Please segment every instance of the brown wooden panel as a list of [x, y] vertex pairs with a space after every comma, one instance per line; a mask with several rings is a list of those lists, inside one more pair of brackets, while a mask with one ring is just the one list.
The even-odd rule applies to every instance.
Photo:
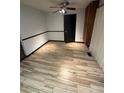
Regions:
[[89, 47], [92, 35], [94, 23], [96, 12], [96, 11], [98, 7], [99, 1], [93, 1], [86, 7], [85, 12], [85, 18], [84, 31], [83, 37], [85, 37], [83, 39], [86, 45]]

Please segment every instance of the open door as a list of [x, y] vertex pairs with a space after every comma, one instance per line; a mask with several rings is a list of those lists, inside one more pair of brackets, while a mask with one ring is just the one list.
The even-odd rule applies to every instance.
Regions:
[[76, 22], [76, 14], [71, 14], [67, 15], [64, 15], [64, 40], [66, 43], [70, 42], [74, 42], [75, 40], [75, 36]]

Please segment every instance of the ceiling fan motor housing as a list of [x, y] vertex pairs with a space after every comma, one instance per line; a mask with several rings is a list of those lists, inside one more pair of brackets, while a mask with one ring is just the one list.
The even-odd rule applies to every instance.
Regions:
[[70, 4], [68, 3], [70, 2], [63, 2], [59, 4], [63, 7], [64, 7]]

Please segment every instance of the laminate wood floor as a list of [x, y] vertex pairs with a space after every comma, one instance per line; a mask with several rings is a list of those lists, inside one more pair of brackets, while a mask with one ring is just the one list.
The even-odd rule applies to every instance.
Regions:
[[21, 90], [20, 88], [21, 93], [103, 93], [104, 91], [104, 76], [103, 72], [99, 66], [96, 62], [94, 58], [87, 55], [87, 52], [88, 50], [84, 44], [78, 43], [74, 43], [54, 42], [48, 42], [48, 43], [39, 49], [34, 53], [30, 56], [23, 60], [21, 63], [20, 77], [21, 77], [20, 83], [21, 85]]

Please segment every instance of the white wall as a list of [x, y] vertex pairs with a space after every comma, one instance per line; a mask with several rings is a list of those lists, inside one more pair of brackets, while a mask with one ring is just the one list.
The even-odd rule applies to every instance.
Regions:
[[48, 32], [48, 39], [51, 40], [55, 40], [64, 41], [64, 32]]
[[101, 7], [97, 9], [96, 18], [95, 19], [94, 28], [93, 32], [90, 46], [90, 50], [92, 54], [96, 59], [100, 66], [100, 67], [104, 69], [104, 7]]
[[[20, 29], [21, 39], [27, 38], [27, 37], [38, 34], [42, 32], [46, 31], [47, 27], [46, 29], [46, 17], [45, 19], [46, 14], [45, 13], [38, 10], [25, 5], [21, 4], [20, 13]], [[48, 41], [47, 34], [46, 32], [45, 34], [34, 37], [23, 41], [22, 42], [23, 47], [26, 54], [27, 55], [28, 55], [43, 44]]]
[[64, 31], [64, 18], [63, 20], [64, 16], [61, 14], [51, 13], [47, 13], [47, 30], [50, 31]]
[[21, 32], [21, 37], [24, 38], [37, 34], [42, 32], [46, 31], [46, 22], [45, 13], [35, 9], [21, 4], [20, 13], [20, 21], [21, 25], [20, 26], [21, 31], [20, 34]]
[[77, 13], [76, 26], [76, 32], [75, 41], [82, 42], [83, 42], [83, 36], [84, 24], [85, 14], [85, 10], [83, 8], [82, 10], [78, 10]]
[[[49, 40], [60, 40], [64, 41], [64, 19], [63, 20], [64, 16], [61, 14], [51, 13], [47, 13], [47, 20], [46, 18], [47, 22], [47, 31], [61, 31], [59, 32], [48, 32], [48, 36]], [[62, 30], [63, 32], [61, 32]]]
[[24, 47], [24, 52], [25, 50], [26, 55], [28, 55], [34, 51], [39, 47], [48, 41], [47, 36], [46, 34], [41, 34], [43, 35], [39, 35], [35, 37], [28, 39], [22, 42]]

